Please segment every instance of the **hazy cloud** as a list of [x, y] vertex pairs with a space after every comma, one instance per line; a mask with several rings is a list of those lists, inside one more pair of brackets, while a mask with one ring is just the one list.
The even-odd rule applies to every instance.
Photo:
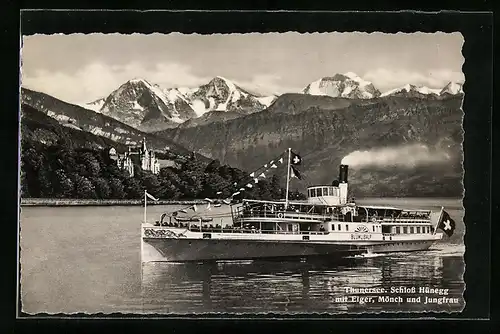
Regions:
[[443, 88], [449, 81], [464, 82], [464, 77], [463, 73], [445, 69], [432, 69], [425, 72], [420, 72], [398, 69], [393, 69], [379, 68], [367, 72], [363, 77], [367, 80], [372, 81], [375, 86], [382, 92], [408, 84], [423, 85], [433, 88]]
[[44, 92], [70, 102], [89, 102], [108, 95], [122, 84], [131, 79], [136, 78], [142, 78], [166, 88], [184, 86], [191, 87], [206, 83], [210, 79], [195, 76], [191, 72], [189, 66], [172, 63], [167, 64], [160, 63], [150, 69], [146, 68], [139, 62], [132, 62], [125, 65], [120, 65], [108, 66], [97, 63], [90, 64], [78, 70], [72, 75], [61, 72], [50, 72], [46, 70], [39, 70], [32, 76], [23, 75], [22, 82], [24, 87]]

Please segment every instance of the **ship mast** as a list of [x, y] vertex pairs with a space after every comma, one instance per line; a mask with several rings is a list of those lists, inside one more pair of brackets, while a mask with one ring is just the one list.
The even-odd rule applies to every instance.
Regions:
[[288, 152], [287, 167], [287, 175], [286, 190], [285, 205], [285, 209], [289, 208], [288, 207], [288, 198], [289, 190], [290, 172], [290, 168], [291, 152], [291, 148], [288, 148]]

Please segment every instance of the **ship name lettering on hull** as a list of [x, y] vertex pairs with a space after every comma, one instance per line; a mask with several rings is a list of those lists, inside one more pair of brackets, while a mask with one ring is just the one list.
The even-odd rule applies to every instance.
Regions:
[[351, 240], [367, 240], [371, 239], [371, 234], [351, 234], [350, 236]]

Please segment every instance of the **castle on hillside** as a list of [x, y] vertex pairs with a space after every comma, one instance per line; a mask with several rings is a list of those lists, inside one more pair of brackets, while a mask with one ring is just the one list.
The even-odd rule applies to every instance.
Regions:
[[128, 147], [128, 151], [122, 154], [118, 154], [114, 148], [111, 148], [109, 152], [111, 158], [117, 161], [118, 167], [128, 173], [130, 177], [134, 177], [134, 165], [139, 165], [142, 170], [150, 171], [154, 174], [158, 174], [160, 170], [160, 165], [159, 161], [156, 157], [155, 152], [147, 147], [145, 138], [144, 138], [140, 147]]

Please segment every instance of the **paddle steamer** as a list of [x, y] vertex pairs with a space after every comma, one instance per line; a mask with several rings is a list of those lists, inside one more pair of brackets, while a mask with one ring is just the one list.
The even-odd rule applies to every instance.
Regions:
[[[372, 252], [404, 252], [428, 249], [435, 242], [443, 238], [443, 233], [436, 232], [440, 228], [449, 235], [453, 232], [454, 226], [450, 226], [450, 218], [443, 208], [438, 212], [383, 206], [358, 205], [352, 200], [348, 200], [348, 165], [340, 165], [339, 178], [330, 185], [322, 185], [307, 187], [307, 201], [291, 201], [287, 199], [280, 201], [268, 201], [244, 199], [239, 203], [230, 205], [232, 225], [215, 224], [200, 220], [182, 220], [173, 215], [165, 214], [155, 224], [143, 223], [141, 229], [141, 253], [143, 262], [158, 261], [176, 262], [214, 260], [235, 260], [296, 257], [303, 258], [314, 256], [340, 257]], [[287, 191], [290, 178], [288, 172], [287, 181]], [[288, 166], [290, 172], [290, 154]]]

